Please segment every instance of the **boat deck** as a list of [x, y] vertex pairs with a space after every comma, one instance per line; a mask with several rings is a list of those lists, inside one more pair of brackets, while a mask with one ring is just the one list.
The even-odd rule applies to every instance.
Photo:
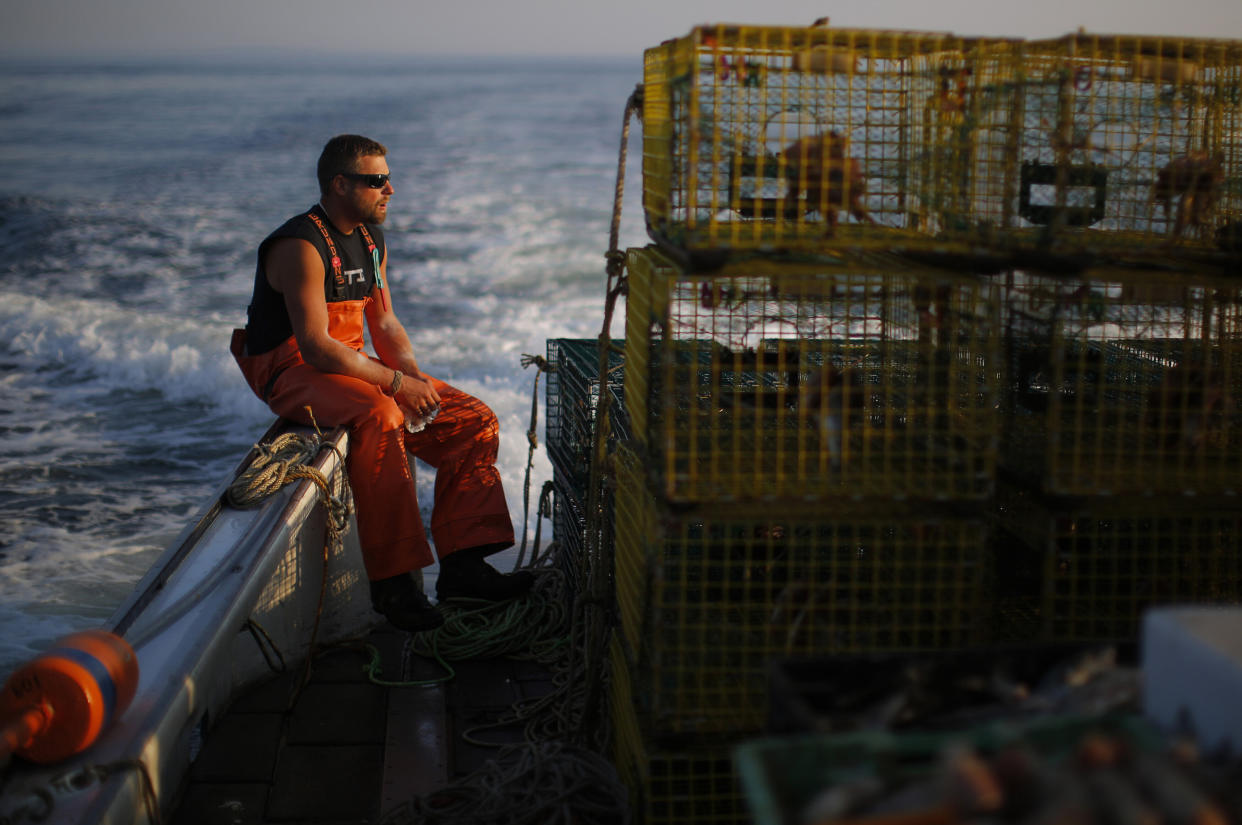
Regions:
[[[519, 700], [542, 697], [552, 691], [551, 675], [543, 665], [527, 660], [490, 659], [453, 662], [455, 678], [432, 686], [391, 686], [374, 682], [366, 669], [372, 653], [361, 645], [333, 649], [316, 659], [308, 682], [297, 692], [305, 674], [302, 666], [292, 667], [239, 698], [214, 725], [191, 769], [188, 786], [170, 825], [256, 825], [269, 822], [332, 823], [377, 822], [405, 806], [413, 796], [435, 790], [474, 772], [498, 752], [475, 741], [502, 744], [521, 741], [524, 735], [521, 723], [478, 731], [479, 726], [495, 722]], [[445, 672], [439, 663], [408, 650], [408, 635], [386, 625], [373, 631], [365, 642], [378, 651], [384, 670], [376, 678], [387, 683], [434, 680]]]

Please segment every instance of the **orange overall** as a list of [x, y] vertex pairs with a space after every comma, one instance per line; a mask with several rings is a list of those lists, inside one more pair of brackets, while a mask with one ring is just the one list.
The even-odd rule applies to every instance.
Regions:
[[[377, 580], [425, 567], [434, 561], [420, 513], [413, 473], [406, 450], [437, 470], [430, 530], [440, 559], [460, 549], [491, 545], [495, 551], [514, 544], [514, 533], [496, 462], [499, 438], [498, 419], [483, 402], [435, 378], [430, 379], [442, 401], [439, 415], [418, 434], [405, 431], [403, 410], [376, 385], [347, 376], [323, 372], [305, 363], [293, 337], [258, 357], [246, 354], [244, 330], [234, 330], [231, 349], [250, 386], [275, 414], [308, 426], [312, 423], [304, 407], [309, 405], [319, 426], [349, 426], [350, 436], [347, 469], [354, 497], [360, 545], [369, 580]], [[329, 303], [329, 335], [356, 350], [362, 351], [366, 299]]]

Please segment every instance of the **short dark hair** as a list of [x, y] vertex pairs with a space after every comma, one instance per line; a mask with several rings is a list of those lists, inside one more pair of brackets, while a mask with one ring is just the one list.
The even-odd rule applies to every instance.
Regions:
[[357, 161], [363, 157], [372, 156], [384, 156], [387, 152], [386, 147], [378, 142], [360, 135], [345, 134], [334, 137], [326, 143], [318, 161], [317, 174], [321, 195], [328, 194], [331, 182], [339, 174], [356, 171]]

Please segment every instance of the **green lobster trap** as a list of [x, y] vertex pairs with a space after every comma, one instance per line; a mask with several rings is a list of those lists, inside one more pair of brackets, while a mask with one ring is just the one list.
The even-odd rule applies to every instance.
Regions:
[[601, 387], [610, 395], [610, 437], [626, 431], [624, 406], [622, 399], [624, 384], [624, 360], [621, 353], [623, 342], [614, 340], [608, 353], [606, 375], [600, 380], [599, 339], [550, 339], [546, 341], [547, 360], [551, 367], [545, 383], [546, 404], [545, 445], [554, 469], [584, 502], [595, 444], [595, 430]]
[[987, 634], [991, 565], [985, 520], [887, 507], [882, 511], [776, 508], [704, 507], [685, 512], [661, 506], [648, 486], [639, 457], [620, 447], [616, 454], [616, 579], [621, 631], [635, 657], [633, 679], [641, 717], [648, 731], [697, 734], [750, 732], [762, 728], [767, 708], [767, 665], [771, 658], [837, 652], [906, 651], [965, 648], [978, 644]]
[[1181, 494], [1219, 495], [1242, 490], [1242, 418], [1237, 401], [1242, 397], [1242, 286], [1235, 279], [1131, 270], [1094, 271], [1072, 278], [1013, 272], [1006, 287], [1005, 343], [1008, 363], [1001, 459], [1002, 470], [1025, 484], [1055, 495]]
[[1032, 492], [1000, 487], [997, 503], [998, 524], [1007, 538], [1007, 546], [998, 547], [998, 565], [1021, 565], [1030, 571], [1026, 596], [1033, 608], [1031, 636], [1044, 641], [1104, 641], [1131, 642], [1137, 640], [1143, 612], [1153, 606], [1184, 603], [1213, 604], [1242, 604], [1242, 514], [1228, 502], [1199, 502], [1194, 499], [1130, 500], [1115, 497], [1053, 502]]
[[[556, 566], [565, 578], [567, 600], [571, 605], [579, 595], [587, 592], [590, 575], [590, 556], [588, 550], [589, 531], [593, 527], [588, 515], [588, 491], [564, 477], [563, 472], [554, 466], [552, 517], [553, 540], [556, 544]], [[607, 530], [611, 528], [611, 501], [606, 497], [601, 496], [598, 529]]]
[[650, 233], [659, 243], [694, 254], [742, 249], [913, 248], [943, 247], [962, 226], [1007, 224], [1012, 182], [1013, 132], [1009, 128], [1015, 96], [1016, 41], [968, 39], [949, 34], [850, 29], [717, 25], [696, 27], [688, 35], [645, 51], [643, 127], [644, 204]]
[[1128, 258], [1173, 255], [1218, 258], [1242, 252], [1242, 195], [1237, 178], [1242, 171], [1242, 41], [1102, 35], [1081, 32], [1056, 39], [1024, 42], [1014, 111], [1016, 132], [1020, 132], [1015, 246], [1044, 252]]
[[632, 436], [649, 455], [661, 495], [675, 501], [865, 498], [928, 500], [983, 499], [991, 490], [996, 460], [999, 314], [991, 281], [905, 267], [889, 256], [867, 255], [830, 265], [743, 260], [711, 274], [688, 273], [656, 248], [629, 250], [626, 342], [627, 384], [625, 397]]

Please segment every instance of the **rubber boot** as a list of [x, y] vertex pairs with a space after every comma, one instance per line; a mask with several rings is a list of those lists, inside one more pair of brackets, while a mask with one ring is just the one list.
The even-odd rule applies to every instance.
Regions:
[[450, 598], [469, 598], [490, 601], [504, 601], [521, 596], [529, 591], [534, 582], [533, 573], [524, 570], [506, 574], [500, 573], [485, 560], [485, 556], [495, 548], [489, 546], [464, 549], [451, 554], [441, 560], [441, 568], [436, 584], [436, 593], [439, 601]]
[[397, 576], [369, 582], [373, 608], [397, 628], [409, 632], [417, 632], [435, 629], [443, 624], [444, 619], [437, 608], [432, 605], [408, 572]]

